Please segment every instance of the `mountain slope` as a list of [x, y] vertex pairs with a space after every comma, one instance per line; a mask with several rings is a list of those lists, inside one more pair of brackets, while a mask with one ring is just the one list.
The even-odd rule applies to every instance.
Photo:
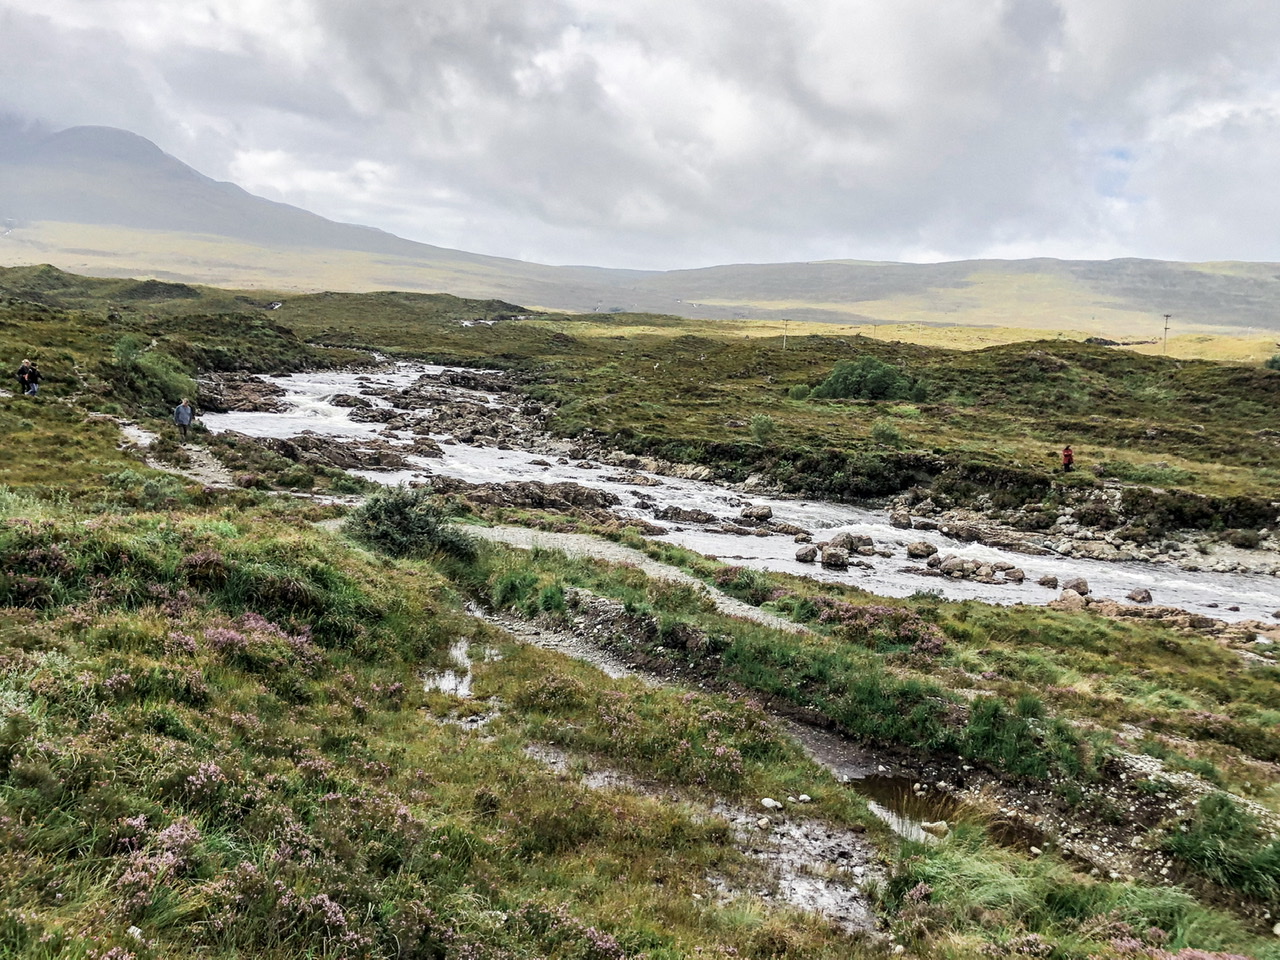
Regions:
[[665, 272], [547, 266], [421, 244], [372, 228], [336, 222], [205, 176], [133, 133], [106, 127], [76, 127], [50, 135], [7, 131], [0, 144], [0, 262], [15, 265], [47, 262], [76, 272], [103, 275], [144, 275], [229, 286], [298, 289], [440, 291], [569, 311], [628, 310], [722, 319], [745, 316], [838, 322], [847, 324], [904, 323], [995, 325], [1097, 333], [1120, 339], [1157, 334], [1166, 313], [1174, 315], [1175, 332], [1223, 332], [1243, 328], [1280, 329], [1280, 264], [1182, 264], [1148, 260], [1066, 261], [1047, 259], [911, 264], [832, 260], [808, 263], [744, 264]]

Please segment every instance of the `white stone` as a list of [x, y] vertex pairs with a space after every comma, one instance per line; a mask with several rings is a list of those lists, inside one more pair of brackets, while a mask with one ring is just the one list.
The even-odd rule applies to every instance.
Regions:
[[799, 803], [808, 803], [812, 801], [812, 797], [810, 795], [802, 793], [797, 799]]

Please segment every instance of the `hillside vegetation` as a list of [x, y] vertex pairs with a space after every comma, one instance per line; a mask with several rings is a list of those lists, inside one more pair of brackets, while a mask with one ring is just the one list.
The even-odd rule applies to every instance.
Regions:
[[[394, 491], [355, 511], [275, 495], [257, 486], [359, 490], [338, 472], [272, 473], [254, 488], [208, 489], [150, 469], [119, 443], [117, 416], [166, 432], [169, 406], [204, 372], [296, 370], [368, 361], [367, 351], [510, 368], [533, 395], [560, 403], [557, 429], [712, 465], [726, 477], [758, 470], [794, 487], [850, 496], [948, 476], [988, 491], [1052, 495], [1051, 454], [1067, 431], [1082, 459], [1169, 472], [1184, 488], [1223, 497], [1265, 492], [1277, 466], [1268, 443], [1280, 373], [1252, 366], [1181, 362], [1056, 341], [960, 352], [858, 339], [718, 336], [670, 317], [533, 317], [512, 304], [420, 295], [315, 295], [273, 309], [249, 295], [179, 285], [93, 280], [35, 268], [0, 274], [0, 352], [8, 364], [32, 355], [46, 374], [40, 397], [0, 399], [0, 860], [0, 957], [136, 960], [161, 957], [722, 958], [925, 957], [1204, 958], [1216, 951], [1280, 958], [1269, 924], [1280, 906], [1280, 849], [1265, 819], [1279, 810], [1276, 666], [1244, 659], [1213, 637], [1155, 622], [1122, 625], [1091, 614], [943, 603], [927, 593], [902, 601], [729, 567], [623, 535], [728, 593], [809, 626], [808, 634], [772, 629], [717, 613], [698, 592], [650, 579], [634, 568], [477, 544], [450, 522], [483, 519], [464, 499]], [[871, 816], [861, 795], [806, 759], [773, 713], [799, 714], [891, 756], [945, 763], [1040, 797], [1058, 815], [1121, 825], [1130, 815], [1109, 793], [1122, 752], [1163, 758], [1166, 771], [1125, 787], [1145, 812], [1140, 850], [1174, 869], [1107, 878], [1056, 854], [997, 843], [972, 812], [939, 844], [899, 842]], [[724, 811], [803, 792], [814, 822], [866, 837], [879, 851], [868, 892], [885, 919], [879, 935], [855, 934], [784, 905]], [[611, 600], [629, 620], [619, 651], [698, 685], [653, 687], [517, 641], [477, 609], [571, 628], [575, 590]], [[867, 356], [901, 373], [921, 397], [811, 399], [841, 362]], [[425, 686], [422, 675], [460, 669], [471, 659], [472, 695]], [[1210, 789], [1171, 808], [1149, 804], [1178, 790], [1175, 772], [1198, 776]], [[569, 767], [558, 773], [529, 748], [564, 751]], [[749, 424], [762, 415], [776, 424], [765, 444]], [[604, 787], [589, 786], [585, 773], [618, 771]]]

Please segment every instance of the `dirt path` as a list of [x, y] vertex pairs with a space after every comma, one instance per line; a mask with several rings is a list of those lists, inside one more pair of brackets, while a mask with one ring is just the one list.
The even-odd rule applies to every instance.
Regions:
[[708, 588], [703, 582], [675, 567], [655, 560], [637, 550], [591, 534], [556, 533], [511, 526], [467, 528], [469, 532], [488, 540], [526, 549], [539, 548], [559, 550], [572, 557], [582, 557], [635, 566], [651, 578], [693, 587], [709, 598], [720, 612], [736, 618], [750, 620], [775, 629], [795, 633], [811, 633], [808, 628], [767, 612]]
[[[148, 466], [154, 469], [178, 474], [205, 486], [221, 488], [228, 488], [234, 486], [230, 471], [205, 448], [191, 443], [183, 443], [179, 448], [191, 459], [189, 464], [180, 466], [149, 457], [145, 461]], [[135, 445], [145, 451], [158, 439], [158, 435], [129, 421], [117, 420], [126, 443]]]

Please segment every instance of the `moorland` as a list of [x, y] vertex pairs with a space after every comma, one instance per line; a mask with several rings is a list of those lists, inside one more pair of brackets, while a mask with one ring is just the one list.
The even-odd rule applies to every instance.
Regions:
[[[803, 328], [713, 323], [652, 314], [543, 314], [513, 303], [405, 293], [287, 295], [128, 279], [89, 279], [44, 266], [0, 270], [0, 357], [38, 359], [45, 377], [39, 397], [0, 396], [0, 707], [1, 956], [91, 958], [183, 956], [570, 957], [1279, 957], [1280, 668], [1264, 648], [1192, 623], [1110, 617], [1101, 612], [947, 602], [929, 591], [895, 601], [849, 587], [731, 567], [646, 539], [641, 529], [569, 512], [499, 509], [425, 489], [383, 491], [338, 469], [291, 461], [269, 447], [196, 433], [195, 446], [226, 459], [242, 482], [217, 488], [187, 481], [167, 411], [210, 375], [371, 366], [386, 356], [506, 370], [549, 415], [548, 430], [587, 445], [706, 467], [720, 480], [839, 500], [887, 498], [914, 490], [1014, 522], [1119, 490], [1121, 508], [1095, 520], [1137, 545], [1194, 535], [1264, 551], [1273, 540], [1280, 373], [1262, 364], [1158, 356], [1057, 337], [960, 350]], [[972, 781], [939, 837], [902, 839], [873, 814], [866, 794], [808, 757], [783, 719], [835, 734], [933, 795]], [[861, 839], [807, 873], [869, 903], [880, 920], [867, 930], [800, 909], [754, 852], [795, 824]], [[694, 575], [706, 592], [560, 551], [504, 548], [472, 532], [497, 521], [594, 530]], [[613, 611], [599, 642], [664, 682], [611, 676], [588, 663], [517, 639], [500, 617], [581, 635], [584, 601]], [[727, 615], [707, 598], [724, 593], [790, 621], [792, 630]], [[468, 671], [468, 695], [423, 682], [446, 669]], [[146, 453], [121, 440], [122, 420], [159, 434]], [[1009, 841], [999, 823], [1036, 823], [1035, 840]], [[1083, 468], [1057, 473], [1058, 449], [1071, 441]]]

